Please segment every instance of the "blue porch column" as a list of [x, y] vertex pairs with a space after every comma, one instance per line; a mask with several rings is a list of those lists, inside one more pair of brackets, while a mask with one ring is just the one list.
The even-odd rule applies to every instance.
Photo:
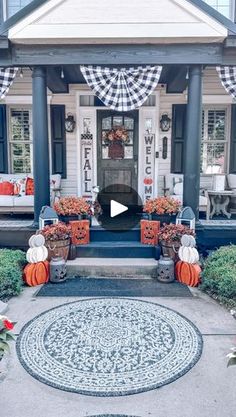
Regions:
[[39, 66], [33, 68], [32, 79], [32, 83], [33, 105], [32, 109], [33, 127], [33, 168], [35, 192], [34, 199], [34, 224], [38, 225], [39, 216], [42, 206], [46, 205], [50, 205], [50, 190], [49, 167], [49, 155], [48, 132], [48, 119], [47, 96], [46, 68]]
[[202, 65], [192, 65], [189, 70], [188, 97], [186, 121], [185, 139], [184, 160], [183, 204], [192, 208], [198, 221], [199, 217], [199, 205], [200, 183], [201, 140], [202, 120]]

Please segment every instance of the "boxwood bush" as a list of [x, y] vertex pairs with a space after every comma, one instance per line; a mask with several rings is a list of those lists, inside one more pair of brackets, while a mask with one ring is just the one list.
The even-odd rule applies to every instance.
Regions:
[[228, 306], [235, 307], [236, 305], [236, 246], [234, 245], [229, 246], [221, 247], [208, 257], [205, 263], [202, 275], [202, 281], [201, 288], [217, 298], [222, 302], [226, 302]]
[[17, 295], [21, 292], [23, 282], [22, 279], [22, 268], [26, 262], [25, 253], [22, 251], [18, 250], [0, 249], [0, 299], [7, 299], [12, 296]]

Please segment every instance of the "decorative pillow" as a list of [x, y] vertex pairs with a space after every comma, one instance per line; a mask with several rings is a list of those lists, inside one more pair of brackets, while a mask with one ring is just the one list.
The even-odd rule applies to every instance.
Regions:
[[12, 183], [8, 181], [3, 181], [5, 182], [0, 182], [0, 195], [14, 195], [14, 184], [12, 184]]
[[173, 191], [175, 195], [182, 195], [183, 193], [183, 183], [181, 182], [182, 183], [178, 182], [180, 183], [175, 184]]
[[14, 195], [19, 196], [25, 196], [26, 194], [26, 178], [19, 178], [17, 179], [12, 179], [11, 181], [14, 185]]
[[27, 177], [26, 184], [26, 195], [34, 195], [34, 182], [33, 178]]

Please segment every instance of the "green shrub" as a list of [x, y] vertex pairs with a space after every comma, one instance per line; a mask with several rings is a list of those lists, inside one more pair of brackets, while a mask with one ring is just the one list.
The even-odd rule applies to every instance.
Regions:
[[222, 298], [222, 300], [227, 299], [232, 302], [231, 305], [236, 304], [236, 245], [226, 246], [220, 248], [211, 255], [210, 255], [205, 263], [202, 275], [202, 280], [201, 289], [202, 289], [216, 296], [220, 299]]
[[19, 250], [0, 249], [0, 298], [5, 299], [10, 297], [14, 295], [18, 295], [21, 291], [23, 282], [22, 279], [22, 268], [26, 262], [25, 253]]

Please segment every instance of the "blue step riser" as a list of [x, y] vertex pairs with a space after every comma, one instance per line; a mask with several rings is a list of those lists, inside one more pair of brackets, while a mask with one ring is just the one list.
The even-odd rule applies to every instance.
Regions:
[[148, 246], [144, 248], [135, 248], [130, 245], [130, 248], [124, 247], [119, 247], [118, 249], [114, 247], [98, 247], [96, 248], [87, 246], [77, 246], [76, 251], [77, 257], [98, 258], [155, 258], [155, 248]]
[[102, 229], [91, 229], [90, 232], [90, 241], [93, 242], [102, 242], [117, 241], [121, 242], [124, 241], [136, 242], [140, 242], [140, 229], [135, 229], [123, 232], [113, 232]]

